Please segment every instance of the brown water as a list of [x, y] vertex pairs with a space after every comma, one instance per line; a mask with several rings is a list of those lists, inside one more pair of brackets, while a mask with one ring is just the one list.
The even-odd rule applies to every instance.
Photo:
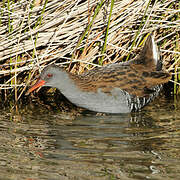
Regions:
[[119, 115], [98, 115], [91, 113], [82, 114], [78, 116], [73, 116], [67, 113], [65, 114], [56, 111], [50, 112], [41, 106], [30, 105], [20, 109], [18, 114], [12, 113], [9, 109], [1, 110], [0, 121], [0, 179], [5, 180], [70, 180], [94, 180], [99, 179], [106, 180], [120, 179], [124, 180], [133, 179], [180, 179], [180, 104], [174, 102], [174, 100], [167, 100], [163, 98], [159, 98], [140, 112], [131, 114]]

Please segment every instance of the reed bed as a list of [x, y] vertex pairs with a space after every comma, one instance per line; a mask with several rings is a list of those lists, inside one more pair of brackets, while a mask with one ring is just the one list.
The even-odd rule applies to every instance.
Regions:
[[128, 60], [136, 55], [148, 34], [154, 32], [156, 40], [161, 52], [165, 68], [173, 73], [173, 78], [174, 94], [179, 93], [179, 78], [180, 48], [179, 44], [180, 36], [180, 4], [178, 0], [164, 0], [160, 1], [156, 0], [151, 1], [137, 0], [118, 0], [114, 1], [96, 0], [46, 0], [42, 1], [34, 0], [31, 1], [23, 0], [16, 1], [8, 0], [0, 2], [0, 78], [0, 93], [5, 99], [14, 98], [16, 102], [23, 97], [29, 85], [33, 83], [37, 76], [45, 66], [54, 63], [63, 66], [73, 73], [79, 74], [95, 67], [110, 63], [114, 63]]

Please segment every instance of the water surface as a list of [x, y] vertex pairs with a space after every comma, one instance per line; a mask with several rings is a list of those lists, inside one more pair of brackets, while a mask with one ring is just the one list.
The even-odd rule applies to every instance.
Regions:
[[23, 107], [16, 113], [7, 108], [0, 111], [0, 179], [7, 180], [25, 180], [72, 180], [74, 179], [79, 180], [120, 179], [124, 180], [133, 179], [177, 179], [180, 175], [180, 115], [179, 104], [172, 99], [159, 98], [141, 111], [142, 112], [120, 115], [106, 115], [87, 112], [82, 114], [77, 115], [70, 113], [63, 113], [59, 111], [50, 111], [41, 105], [30, 105]]

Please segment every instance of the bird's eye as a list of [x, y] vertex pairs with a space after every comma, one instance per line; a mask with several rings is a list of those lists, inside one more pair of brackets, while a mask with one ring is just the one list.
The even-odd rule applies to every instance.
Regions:
[[49, 78], [53, 76], [53, 74], [49, 73], [47, 74], [47, 78]]

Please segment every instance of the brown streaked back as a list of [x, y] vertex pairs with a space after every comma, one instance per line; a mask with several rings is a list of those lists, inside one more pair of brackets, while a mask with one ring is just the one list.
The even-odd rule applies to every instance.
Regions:
[[129, 94], [141, 97], [148, 95], [147, 92], [152, 92], [146, 90], [150, 89], [157, 85], [163, 84], [167, 82], [171, 79], [171, 74], [167, 72], [162, 70], [162, 68], [157, 68], [159, 62], [158, 51], [152, 35], [149, 35], [142, 50], [138, 56], [133, 60], [128, 61], [123, 63], [113, 64], [102, 67], [96, 68], [83, 74], [79, 76], [73, 75], [70, 74], [70, 77], [75, 81], [77, 85], [82, 91], [93, 92], [97, 92], [98, 89], [100, 89], [104, 92], [110, 94], [113, 88], [119, 88], [129, 93]]

